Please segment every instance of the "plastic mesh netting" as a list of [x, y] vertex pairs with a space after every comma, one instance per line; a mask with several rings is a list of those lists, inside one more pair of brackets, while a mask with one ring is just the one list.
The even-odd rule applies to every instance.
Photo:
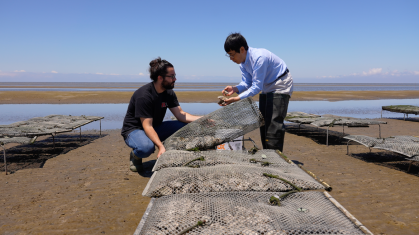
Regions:
[[419, 108], [418, 106], [408, 105], [393, 105], [391, 106], [382, 106], [382, 110], [384, 110], [392, 112], [402, 113], [409, 114], [413, 114], [418, 115], [419, 113]]
[[178, 150], [171, 150], [164, 153], [158, 158], [153, 170], [154, 171], [170, 167], [183, 167], [198, 168], [219, 165], [235, 164], [244, 165], [248, 165], [266, 167], [272, 167], [287, 166], [291, 165], [282, 158], [273, 150], [258, 150], [256, 153], [252, 154], [247, 151], [206, 151], [194, 152]]
[[103, 117], [89, 116], [78, 116], [56, 115], [48, 115], [50, 116], [32, 118], [26, 121], [22, 121], [13, 123], [8, 125], [0, 125], [0, 136], [31, 136], [48, 135], [53, 133], [57, 133], [68, 132], [74, 130], [74, 129], [87, 124], [91, 122], [103, 119]]
[[[207, 235], [232, 234], [244, 234], [248, 235], [261, 234], [267, 235], [292, 234], [364, 234], [360, 228], [355, 224], [321, 192], [306, 192], [294, 193], [278, 200], [279, 206], [272, 203], [271, 197], [280, 198], [285, 193], [277, 192], [229, 192], [227, 193], [212, 193], [171, 195], [152, 200], [146, 213], [137, 229], [136, 234], [151, 234], [155, 235], [166, 234], [203, 234]], [[199, 226], [195, 226], [199, 221], [204, 222]]]
[[35, 141], [37, 137], [30, 138], [26, 137], [14, 137], [8, 138], [10, 137], [3, 137], [5, 138], [0, 138], [0, 145], [4, 145], [10, 143], [30, 144], [31, 144]]
[[365, 119], [360, 119], [344, 117], [334, 116], [325, 116], [323, 117], [314, 117], [312, 118], [300, 117], [288, 119], [287, 121], [296, 123], [305, 124], [310, 124], [318, 127], [329, 126], [337, 125], [352, 126], [364, 126], [373, 125], [386, 124], [386, 122], [382, 121], [373, 120]]
[[363, 145], [367, 147], [372, 147], [379, 143], [385, 142], [384, 141], [384, 139], [376, 138], [367, 136], [359, 135], [348, 135], [350, 136], [346, 136], [342, 138], [347, 139], [353, 141], [354, 141]]
[[171, 168], [165, 168], [155, 172], [154, 173], [143, 192], [143, 196], [154, 197], [158, 197], [173, 194], [199, 193], [214, 192], [241, 191], [287, 191], [294, 190], [294, 187], [280, 179], [283, 179], [304, 190], [315, 189], [325, 189], [325, 187], [310, 176], [304, 171], [294, 164], [289, 164], [274, 168], [245, 165], [225, 165], [200, 168], [179, 167]]
[[285, 119], [288, 120], [286, 119], [297, 118], [316, 118], [321, 117], [320, 115], [312, 114], [302, 112], [298, 112], [299, 111], [295, 112], [288, 112]]
[[415, 156], [419, 156], [419, 142], [411, 142], [405, 141], [401, 142], [395, 141], [396, 142], [385, 141], [384, 143], [378, 144], [373, 147], [373, 148], [391, 151], [394, 152], [404, 155], [410, 158]]
[[334, 119], [335, 118], [329, 118], [331, 119], [317, 120], [311, 123], [312, 125], [320, 127], [324, 126], [335, 125], [355, 126], [371, 125], [386, 124], [386, 122], [373, 120], [361, 119], [342, 118], [338, 118]]
[[365, 136], [357, 135], [344, 136], [344, 138], [350, 140], [355, 141], [367, 147], [372, 147], [378, 149], [386, 150], [398, 153], [408, 157], [412, 158], [419, 155], [419, 138], [412, 136], [398, 136], [390, 137], [382, 139]]
[[183, 150], [197, 148], [201, 150], [210, 149], [222, 143], [230, 141], [234, 139], [258, 128], [264, 124], [263, 118], [255, 102], [249, 97], [226, 106], [211, 113], [191, 123], [180, 129], [163, 142], [166, 150]]

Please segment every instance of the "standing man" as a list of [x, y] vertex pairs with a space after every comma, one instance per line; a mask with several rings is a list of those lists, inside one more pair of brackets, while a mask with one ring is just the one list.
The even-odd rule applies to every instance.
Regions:
[[[134, 172], [142, 170], [142, 159], [151, 155], [155, 150], [155, 145], [159, 149], [157, 157], [166, 151], [162, 143], [168, 137], [188, 123], [200, 118], [200, 116], [195, 116], [183, 111], [179, 105], [176, 95], [173, 90], [176, 79], [176, 75], [173, 65], [167, 61], [159, 57], [151, 61], [149, 71], [152, 82], [141, 87], [135, 92], [131, 98], [124, 121], [121, 134], [124, 138], [126, 144], [133, 149], [130, 154], [130, 170]], [[163, 121], [167, 108], [171, 109], [170, 110], [179, 121]]]
[[261, 92], [259, 96], [259, 104], [260, 110], [265, 120], [265, 125], [260, 128], [262, 144], [264, 149], [277, 149], [282, 152], [284, 143], [285, 127], [283, 123], [286, 116], [290, 97], [293, 91], [293, 79], [284, 61], [271, 52], [265, 49], [248, 47], [246, 40], [240, 33], [232, 33], [227, 37], [224, 46], [228, 58], [239, 65], [242, 73], [242, 81], [236, 86], [228, 86], [221, 92], [227, 91], [227, 96], [231, 95], [235, 92], [238, 96], [225, 100], [226, 105], [257, 94]]

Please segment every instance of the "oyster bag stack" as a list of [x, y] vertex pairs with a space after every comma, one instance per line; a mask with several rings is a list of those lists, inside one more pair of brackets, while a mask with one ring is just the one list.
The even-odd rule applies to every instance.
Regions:
[[164, 146], [166, 150], [179, 150], [198, 149], [200, 150], [213, 149], [220, 144], [231, 141], [264, 125], [264, 121], [256, 103], [249, 97], [226, 106], [204, 116], [180, 129], [164, 141]]
[[325, 189], [325, 187], [297, 166], [292, 164], [275, 167], [264, 167], [248, 165], [221, 165], [202, 168], [177, 167], [165, 168], [155, 172], [143, 192], [143, 196], [153, 197], [157, 197], [175, 194], [218, 192], [249, 191], [257, 191], [261, 192], [272, 191], [276, 191], [285, 192], [295, 190], [292, 185], [280, 179], [283, 179], [291, 183], [304, 190], [308, 190]]
[[134, 234], [244, 234], [252, 235], [295, 234], [371, 234], [364, 226], [351, 215], [326, 192], [318, 192], [325, 189], [325, 185], [316, 180], [315, 176], [309, 174], [277, 151], [273, 150], [241, 151], [197, 151], [169, 150], [160, 156], [155, 165], [153, 174], [142, 194], [152, 198]]
[[[138, 234], [194, 234], [198, 235], [241, 234], [251, 235], [262, 234], [268, 235], [303, 234], [364, 234], [364, 232], [338, 209], [322, 192], [302, 192], [291, 194], [281, 199], [279, 204], [272, 204], [270, 198], [283, 196], [284, 192], [221, 192], [219, 193], [185, 194], [173, 195], [152, 199], [149, 206], [147, 215], [137, 229]], [[195, 225], [201, 220], [201, 226]]]
[[290, 166], [290, 164], [278, 155], [275, 150], [265, 149], [267, 150], [259, 150], [255, 153], [251, 154], [247, 151], [243, 150], [239, 151], [203, 151], [197, 152], [193, 151], [171, 150], [164, 153], [158, 158], [152, 170], [153, 171], [157, 171], [164, 168], [179, 167], [199, 168], [220, 165], [227, 165], [231, 164], [236, 165], [243, 165], [271, 167], [277, 168], [283, 166]]

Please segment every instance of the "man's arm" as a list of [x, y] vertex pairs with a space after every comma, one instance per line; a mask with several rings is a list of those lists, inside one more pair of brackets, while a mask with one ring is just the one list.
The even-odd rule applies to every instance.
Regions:
[[253, 66], [253, 70], [251, 87], [245, 91], [240, 93], [239, 96], [241, 100], [250, 96], [252, 97], [256, 95], [262, 90], [266, 76], [268, 68], [268, 62], [266, 57], [259, 56], [256, 60]]
[[157, 157], [158, 157], [166, 151], [165, 148], [159, 138], [158, 135], [152, 125], [153, 119], [151, 118], [140, 118], [142, 125], [143, 128], [146, 134], [153, 143], [158, 147], [159, 151], [157, 155]]
[[189, 123], [198, 119], [202, 117], [203, 116], [198, 116], [192, 115], [182, 110], [183, 109], [179, 106], [176, 106], [178, 107], [170, 108], [170, 110], [178, 120], [185, 123]]

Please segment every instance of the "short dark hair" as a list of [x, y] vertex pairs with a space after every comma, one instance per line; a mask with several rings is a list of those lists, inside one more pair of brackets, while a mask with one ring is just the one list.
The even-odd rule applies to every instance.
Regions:
[[153, 60], [149, 63], [150, 67], [149, 69], [150, 77], [154, 82], [156, 82], [159, 75], [160, 76], [165, 77], [167, 73], [167, 68], [172, 67], [173, 69], [173, 65], [169, 62], [165, 60], [163, 60], [159, 57]]
[[248, 50], [248, 46], [245, 38], [239, 33], [231, 33], [226, 39], [224, 46], [224, 48], [227, 53], [231, 51], [232, 50], [238, 53], [240, 53], [240, 48], [243, 46], [246, 51]]

